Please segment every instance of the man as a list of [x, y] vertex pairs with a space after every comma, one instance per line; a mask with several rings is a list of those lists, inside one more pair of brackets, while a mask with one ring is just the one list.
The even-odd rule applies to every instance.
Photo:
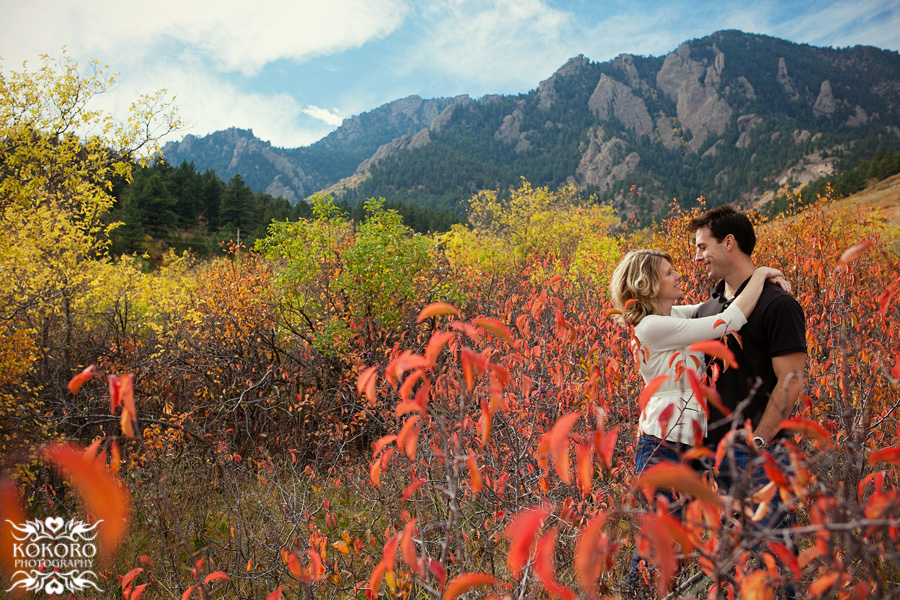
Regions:
[[[724, 406], [733, 412], [743, 405], [737, 422], [726, 418], [712, 405], [706, 444], [714, 448], [733, 427], [742, 428], [745, 418], [751, 420], [755, 445], [762, 449], [778, 444], [780, 424], [790, 416], [801, 390], [806, 358], [805, 321], [802, 308], [795, 298], [773, 283], [767, 282], [754, 310], [739, 333], [740, 341], [734, 336], [728, 335], [728, 346], [734, 354], [739, 367], [725, 369], [719, 361], [719, 373], [715, 385]], [[718, 282], [710, 300], [700, 306], [695, 316], [700, 317], [721, 313], [739, 293], [756, 268], [751, 257], [756, 243], [756, 237], [750, 219], [728, 206], [722, 206], [692, 220], [689, 227], [695, 236], [696, 252], [695, 261], [705, 267], [711, 278]]]
[[[711, 405], [706, 445], [715, 449], [730, 430], [742, 428], [746, 419], [751, 421], [754, 449], [747, 445], [745, 436], [735, 436], [726, 463], [721, 465], [716, 480], [720, 490], [741, 501], [769, 482], [760, 453], [764, 448], [786, 474], [790, 467], [789, 453], [781, 443], [780, 426], [791, 414], [801, 390], [806, 360], [805, 319], [801, 305], [778, 285], [767, 281], [755, 308], [739, 332], [740, 340], [727, 334], [727, 345], [734, 354], [738, 367], [725, 369], [720, 360], [710, 363], [710, 373], [719, 370], [714, 384], [724, 406], [733, 413], [730, 418]], [[695, 261], [705, 267], [711, 278], [718, 282], [710, 300], [700, 306], [695, 316], [700, 317], [721, 313], [741, 291], [756, 268], [751, 257], [756, 243], [752, 222], [727, 204], [691, 221], [689, 228], [694, 233], [696, 249]], [[780, 494], [775, 492], [765, 515], [756, 522], [745, 522], [745, 532], [749, 534], [749, 549], [758, 550], [767, 531], [788, 527], [793, 520], [791, 511], [782, 504]], [[795, 591], [791, 582], [786, 582], [783, 591], [784, 598], [795, 599]]]

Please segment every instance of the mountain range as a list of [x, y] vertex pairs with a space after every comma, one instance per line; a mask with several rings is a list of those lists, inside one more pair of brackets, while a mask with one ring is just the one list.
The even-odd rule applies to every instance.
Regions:
[[686, 42], [664, 57], [621, 55], [602, 64], [580, 56], [571, 59], [532, 91], [520, 95], [423, 99], [413, 95], [345, 120], [339, 128], [313, 145], [292, 149], [276, 148], [245, 130], [231, 129], [167, 144], [163, 150], [168, 163], [193, 162], [198, 170], [214, 169], [223, 180], [239, 173], [250, 188], [297, 202], [323, 189], [352, 205], [373, 196], [421, 207], [463, 213], [465, 200], [481, 189], [511, 189], [524, 178], [535, 185], [555, 187], [572, 184], [623, 211], [637, 212], [643, 221], [660, 213], [674, 198], [685, 203], [704, 195], [711, 206], [730, 201], [745, 205], [770, 200], [781, 190], [839, 174], [881, 150], [900, 150], [900, 54], [872, 47], [822, 48], [731, 30]]

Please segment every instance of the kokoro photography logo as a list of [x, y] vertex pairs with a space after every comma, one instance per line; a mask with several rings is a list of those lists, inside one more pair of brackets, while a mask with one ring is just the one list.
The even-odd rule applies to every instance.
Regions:
[[89, 588], [102, 592], [93, 580], [97, 575], [92, 571], [97, 555], [97, 546], [94, 541], [98, 533], [96, 529], [101, 520], [89, 525], [79, 520], [64, 521], [61, 517], [49, 517], [42, 520], [31, 520], [22, 524], [5, 521], [13, 527], [12, 536], [14, 540], [12, 550], [14, 572], [11, 578], [12, 586], [6, 590], [42, 591], [51, 595], [84, 591]]

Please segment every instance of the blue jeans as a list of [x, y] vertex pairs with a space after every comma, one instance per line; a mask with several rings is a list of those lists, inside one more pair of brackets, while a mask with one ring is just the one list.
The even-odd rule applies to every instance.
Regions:
[[[743, 499], [770, 481], [764, 469], [764, 460], [761, 456], [751, 455], [749, 447], [739, 442], [733, 446], [733, 466], [731, 462], [731, 456], [726, 455], [719, 467], [719, 474], [716, 478], [720, 491], [734, 497], [737, 492], [737, 499]], [[756, 525], [755, 534], [764, 529], [779, 529], [790, 527], [793, 522], [793, 513], [782, 501], [780, 493], [776, 490], [767, 513]], [[775, 441], [767, 448], [779, 469], [787, 474], [791, 468], [790, 457], [787, 448]]]
[[[731, 451], [719, 466], [719, 474], [716, 478], [720, 493], [725, 493], [739, 500], [748, 500], [748, 496], [770, 481], [764, 467], [765, 458], [752, 453], [745, 443], [735, 442], [733, 449], [733, 465]], [[755, 537], [751, 552], [758, 555], [764, 549], [764, 542], [773, 540], [772, 532], [791, 527], [795, 522], [795, 515], [789, 506], [785, 505], [778, 490], [776, 490], [766, 514], [757, 522], [747, 520], [745, 534]], [[787, 448], [776, 440], [770, 443], [766, 448], [780, 470], [786, 474], [791, 470], [790, 456]], [[796, 597], [796, 592], [791, 582], [782, 588], [783, 598], [792, 599]], [[783, 543], [796, 554], [797, 548], [789, 537], [776, 539], [779, 543]], [[755, 511], [758, 506], [750, 502], [750, 508]]]
[[[642, 436], [638, 443], [635, 454], [636, 471], [639, 476], [647, 467], [664, 462], [681, 463], [681, 453], [688, 449], [687, 445], [669, 442], [663, 443], [652, 437]], [[627, 576], [627, 585], [634, 590], [638, 590], [644, 587], [640, 571], [639, 563], [642, 559], [638, 556], [636, 544]], [[681, 507], [676, 505], [676, 500], [672, 491], [660, 489], [656, 491], [657, 496], [665, 497], [669, 501], [671, 515], [681, 516]]]

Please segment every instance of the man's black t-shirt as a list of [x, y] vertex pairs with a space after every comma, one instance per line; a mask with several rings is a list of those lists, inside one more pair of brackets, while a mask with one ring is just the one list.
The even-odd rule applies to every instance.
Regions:
[[[740, 341], [732, 335], [727, 336], [728, 347], [734, 354], [739, 367], [725, 370], [720, 360], [716, 360], [720, 373], [715, 385], [724, 406], [733, 411], [745, 398], [752, 398], [740, 417], [742, 421], [749, 417], [754, 427], [759, 424], [777, 380], [772, 363], [772, 357], [807, 351], [805, 335], [805, 318], [802, 308], [795, 298], [776, 285], [767, 281], [756, 306], [743, 327], [739, 330]], [[731, 428], [731, 419], [726, 420], [718, 409], [710, 405], [709, 427], [706, 442], [707, 446], [715, 446]], [[720, 281], [713, 293], [712, 298], [699, 307], [695, 317], [703, 317], [721, 313], [732, 302], [724, 297], [724, 281]], [[738, 290], [736, 295], [740, 294], [747, 283], [746, 280]]]

